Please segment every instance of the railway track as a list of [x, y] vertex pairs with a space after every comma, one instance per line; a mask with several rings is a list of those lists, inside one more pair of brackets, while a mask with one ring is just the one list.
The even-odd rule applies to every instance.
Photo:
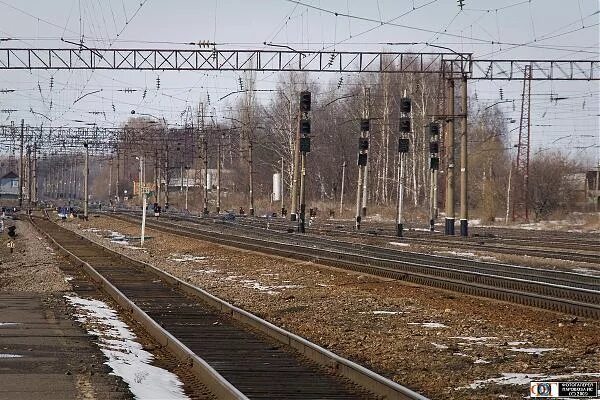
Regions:
[[[544, 237], [534, 236], [527, 234], [518, 234], [510, 237], [505, 231], [516, 231], [516, 229], [503, 229], [499, 231], [494, 228], [478, 228], [478, 232], [467, 238], [455, 236], [445, 236], [438, 232], [408, 231], [402, 239], [404, 242], [425, 245], [437, 244], [441, 247], [448, 247], [506, 254], [521, 255], [596, 264], [600, 262], [600, 240], [592, 235], [578, 234], [577, 238], [567, 238], [552, 232], [544, 232]], [[382, 244], [399, 239], [390, 225], [383, 223], [375, 224], [360, 231], [355, 231], [353, 226], [342, 223], [331, 223], [326, 221], [314, 223], [310, 228], [309, 232], [323, 236], [329, 236], [348, 239], [357, 238], [366, 239], [372, 242], [380, 241]], [[295, 229], [295, 224], [279, 219], [272, 219], [252, 217], [236, 218], [235, 225], [262, 228], [284, 232]], [[174, 214], [170, 214], [171, 218], [186, 220], [202, 220], [207, 218], [203, 218]]]
[[[279, 232], [227, 223], [215, 224], [205, 220], [173, 222], [163, 220], [147, 220], [147, 226], [173, 234], [192, 237], [256, 251], [325, 264], [425, 285], [547, 309], [559, 312], [600, 319], [600, 277], [555, 270], [540, 269], [503, 264], [411, 253], [374, 246], [357, 244], [314, 235], [283, 235]], [[134, 216], [120, 214], [115, 217], [131, 222], [136, 221]]]
[[203, 382], [208, 380], [207, 386], [220, 398], [245, 399], [359, 399], [380, 397], [388, 399], [424, 399], [426, 398], [290, 333], [274, 326], [209, 294], [147, 264], [136, 261], [114, 251], [96, 244], [46, 219], [33, 217], [32, 221], [36, 227], [50, 238], [58, 248], [76, 262], [120, 304], [131, 312], [157, 341], [162, 343], [194, 371]]

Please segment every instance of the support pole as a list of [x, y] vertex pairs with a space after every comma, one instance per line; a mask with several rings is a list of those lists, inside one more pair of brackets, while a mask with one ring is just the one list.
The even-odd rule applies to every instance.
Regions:
[[24, 145], [24, 119], [22, 119], [21, 122], [20, 145], [20, 162], [19, 166], [20, 170], [19, 177], [19, 206], [21, 209], [23, 202], [23, 193], [24, 161], [23, 157]]
[[222, 134], [219, 134], [217, 149], [217, 165], [216, 188], [216, 211], [219, 215], [221, 208], [221, 169], [222, 147]]
[[461, 203], [460, 210], [460, 233], [462, 237], [468, 237], [468, 152], [468, 116], [467, 118], [468, 110], [467, 111], [468, 105], [467, 78], [465, 74], [462, 79], [462, 85], [461, 90], [462, 94], [461, 98], [462, 102], [462, 129], [460, 155], [461, 164], [460, 185], [460, 199]]
[[204, 179], [205, 183], [204, 188], [204, 201], [203, 214], [208, 216], [209, 212], [208, 206], [209, 186], [209, 173], [208, 166], [209, 168], [208, 151], [208, 142], [205, 131], [204, 133], [203, 141], [204, 159], [204, 167], [205, 175]]
[[88, 196], [89, 174], [89, 152], [88, 143], [84, 143], [85, 150], [84, 173], [84, 219], [87, 220], [88, 218], [89, 194]]
[[398, 194], [397, 225], [397, 236], [402, 238], [403, 234], [403, 210], [404, 194], [405, 174], [404, 161], [406, 153], [402, 152], [399, 155], [399, 166], [398, 177], [399, 175], [398, 184]]
[[341, 218], [343, 211], [344, 196], [345, 180], [345, 178], [346, 168], [347, 164], [345, 160], [342, 165], [342, 174], [341, 185], [340, 204], [340, 208], [339, 213]]
[[285, 209], [284, 204], [284, 157], [281, 157], [281, 170], [280, 187], [279, 187], [281, 199], [281, 216], [285, 215], [284, 214]]
[[454, 89], [455, 83], [453, 79], [449, 79], [447, 93], [448, 98], [447, 103], [447, 129], [445, 141], [446, 147], [446, 166], [447, 170], [446, 185], [446, 200], [445, 235], [454, 235], [455, 210], [454, 207], [454, 128]]
[[30, 209], [32, 202], [32, 156], [32, 150], [30, 145], [27, 145], [27, 204]]
[[[368, 185], [368, 173], [369, 159], [367, 158], [364, 166], [363, 167], [363, 175], [362, 198], [362, 216], [365, 217], [367, 216]], [[370, 121], [370, 88], [364, 88], [364, 95], [364, 118]], [[365, 132], [366, 139], [370, 139], [370, 130]], [[369, 149], [365, 150], [365, 154], [368, 154], [368, 150]]]
[[33, 147], [33, 174], [32, 178], [33, 184], [33, 188], [32, 199], [34, 206], [37, 206], [38, 202], [39, 195], [38, 186], [38, 173], [37, 169], [38, 165], [37, 158], [37, 144], [38, 143], [34, 142]]
[[141, 228], [140, 243], [140, 247], [143, 247], [145, 238], [145, 230], [146, 218], [147, 198], [146, 193], [142, 192], [142, 219]]
[[249, 167], [249, 203], [250, 201], [249, 214], [250, 216], [254, 216], [254, 181], [253, 154], [253, 150], [252, 139], [250, 136], [248, 146], [249, 155], [248, 161]]
[[300, 187], [300, 206], [299, 223], [299, 227], [298, 231], [301, 233], [305, 233], [305, 213], [306, 209], [305, 198], [306, 182], [305, 178], [306, 172], [306, 153], [302, 151], [301, 156], [301, 164]]
[[291, 196], [291, 200], [290, 221], [296, 221], [298, 214], [298, 187], [300, 171], [300, 147], [300, 130], [299, 125], [296, 130], [294, 146], [293, 163], [293, 174]]
[[357, 188], [355, 218], [355, 229], [360, 231], [361, 223], [361, 200], [362, 188], [363, 174], [363, 170], [359, 164], [358, 169]]

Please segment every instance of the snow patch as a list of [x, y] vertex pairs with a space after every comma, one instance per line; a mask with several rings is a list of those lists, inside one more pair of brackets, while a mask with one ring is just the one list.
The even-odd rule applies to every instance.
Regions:
[[197, 256], [190, 254], [179, 254], [173, 253], [169, 255], [168, 260], [174, 261], [177, 262], [203, 262], [207, 260], [209, 258], [206, 256]]
[[437, 349], [442, 350], [447, 349], [450, 347], [448, 346], [443, 344], [439, 344], [431, 342], [432, 345]]
[[595, 276], [596, 276], [600, 277], [600, 270], [593, 269], [581, 267], [577, 267], [579, 268], [574, 268], [572, 271], [586, 275]]
[[24, 357], [22, 355], [12, 354], [8, 354], [0, 353], [0, 359], [7, 359], [16, 358], [20, 358]]
[[360, 312], [360, 314], [365, 314], [384, 315], [395, 315], [404, 314], [407, 312], [399, 311], [393, 311], [377, 310], [373, 310], [375, 311], [365, 312]]
[[64, 280], [66, 281], [64, 282], [69, 282], [73, 280], [75, 278], [70, 276], [65, 276]]
[[194, 272], [198, 273], [211, 274], [219, 272], [219, 270], [215, 269], [202, 269], [198, 270], [194, 270]]
[[0, 326], [10, 326], [19, 325], [22, 323], [14, 322], [0, 322]]
[[560, 350], [562, 349], [557, 348], [518, 348], [513, 347], [509, 348], [510, 351], [521, 352], [529, 354], [533, 354], [542, 355], [542, 353], [551, 351]]
[[426, 328], [448, 328], [448, 326], [441, 323], [433, 322], [424, 322], [422, 323], [408, 323], [408, 325], [419, 325]]
[[397, 242], [389, 242], [390, 245], [405, 247], [411, 246], [410, 245], [409, 243]]
[[112, 374], [119, 376], [125, 381], [136, 398], [151, 399], [166, 399], [171, 400], [188, 399], [183, 390], [183, 385], [175, 374], [160, 368], [150, 365], [154, 358], [152, 354], [142, 349], [142, 345], [135, 341], [136, 337], [126, 324], [118, 318], [117, 313], [104, 302], [97, 300], [88, 300], [73, 296], [64, 296], [68, 301], [80, 311], [76, 315], [79, 322], [85, 324], [89, 334], [93, 334], [99, 337], [98, 345], [103, 353], [108, 359], [105, 363], [113, 369]]
[[460, 336], [456, 337], [450, 337], [448, 338], [455, 339], [459, 339], [468, 341], [473, 342], [480, 342], [489, 340], [493, 339], [497, 339], [497, 337], [481, 337], [463, 336]]
[[267, 293], [267, 294], [274, 295], [280, 293], [278, 290], [292, 289], [305, 287], [301, 285], [264, 285], [256, 281], [252, 280], [241, 280], [241, 282], [243, 287], [252, 289]]
[[478, 359], [474, 361], [474, 364], [489, 364], [490, 362], [486, 360], [482, 359]]

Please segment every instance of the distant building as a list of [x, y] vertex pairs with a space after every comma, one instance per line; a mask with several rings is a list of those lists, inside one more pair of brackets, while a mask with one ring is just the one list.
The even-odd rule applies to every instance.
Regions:
[[19, 179], [18, 175], [11, 171], [6, 174], [0, 178], [0, 198], [17, 199], [19, 195]]
[[598, 171], [591, 170], [586, 172], [585, 186], [586, 192], [586, 196], [589, 202], [597, 206], [600, 206], [600, 165]]

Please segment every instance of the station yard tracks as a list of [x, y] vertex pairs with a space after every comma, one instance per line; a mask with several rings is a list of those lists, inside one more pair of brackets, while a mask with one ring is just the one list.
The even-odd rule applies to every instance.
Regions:
[[[406, 252], [377, 246], [355, 243], [317, 235], [302, 235], [287, 233], [205, 218], [176, 217], [177, 221], [162, 217], [158, 219], [147, 219], [146, 226], [167, 233], [210, 241], [225, 245], [332, 266], [449, 290], [546, 309], [558, 312], [596, 319], [600, 319], [600, 277], [565, 271], [472, 260], [419, 253]], [[109, 215], [136, 224], [139, 220], [139, 213], [122, 212]]]
[[402, 386], [236, 307], [147, 264], [131, 259], [124, 255], [92, 242], [73, 232], [59, 226], [47, 218], [32, 217], [31, 222], [64, 254], [74, 263], [80, 265], [91, 278], [138, 322], [144, 327], [151, 336], [173, 354], [220, 399], [342, 399], [347, 400], [373, 398], [396, 399], [427, 399]]

